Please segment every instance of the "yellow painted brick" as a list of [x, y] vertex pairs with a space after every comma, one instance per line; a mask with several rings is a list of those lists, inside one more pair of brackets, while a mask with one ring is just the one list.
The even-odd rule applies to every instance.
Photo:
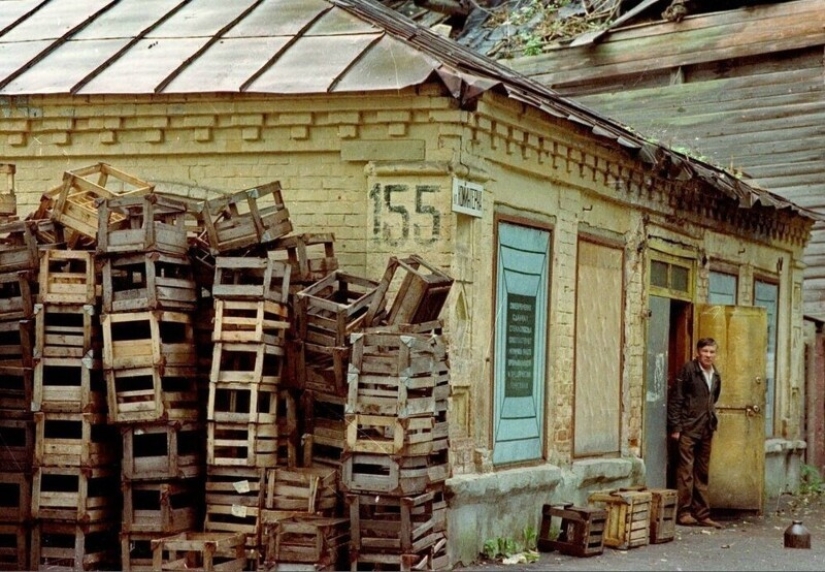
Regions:
[[0, 133], [12, 133], [29, 131], [30, 127], [30, 123], [29, 120], [21, 119], [5, 119], [0, 121]]
[[313, 123], [314, 113], [280, 113], [277, 117], [277, 125], [312, 125]]
[[307, 139], [309, 136], [309, 128], [306, 126], [293, 126], [290, 130], [290, 138], [296, 140], [303, 139]]
[[412, 113], [410, 111], [400, 110], [395, 111], [378, 111], [376, 114], [376, 120], [381, 123], [405, 123], [411, 121], [412, 117]]
[[405, 136], [407, 133], [407, 123], [390, 123], [387, 129], [388, 135], [394, 137]]
[[212, 141], [212, 129], [208, 127], [204, 127], [200, 128], [193, 129], [193, 137], [195, 141], [202, 142], [208, 142]]
[[24, 133], [12, 133], [8, 135], [7, 140], [9, 145], [15, 147], [21, 147], [27, 145], [27, 135]]
[[87, 123], [90, 129], [97, 130], [106, 129], [111, 130], [121, 128], [121, 117], [112, 117], [100, 116], [98, 117], [90, 117]]
[[257, 114], [234, 114], [230, 115], [235, 125], [244, 126], [262, 126], [264, 123], [264, 116], [261, 112]]
[[246, 141], [257, 141], [261, 139], [261, 127], [244, 127], [242, 130], [242, 139]]
[[71, 137], [69, 133], [64, 131], [60, 131], [52, 133], [51, 137], [52, 141], [55, 145], [65, 146], [71, 144]]
[[37, 129], [41, 131], [65, 131], [73, 129], [73, 119], [69, 117], [53, 117], [51, 118], [43, 118], [39, 123]]
[[327, 122], [331, 124], [356, 124], [361, 123], [361, 113], [356, 111], [350, 111], [348, 112], [331, 112], [327, 114]]
[[[215, 115], [187, 115], [182, 118], [182, 126], [187, 127], [214, 127], [217, 122]], [[178, 122], [175, 120], [172, 125]]]
[[358, 126], [354, 125], [339, 125], [338, 128], [338, 136], [342, 139], [353, 139], [358, 137]]
[[141, 129], [150, 128], [161, 129], [169, 126], [169, 119], [165, 116], [138, 116], [125, 121], [124, 122], [124, 128], [134, 128]]
[[100, 143], [110, 145], [108, 144], [113, 144], [117, 142], [117, 133], [112, 130], [107, 130], [105, 131], [101, 131], [99, 135], [99, 139]]
[[144, 131], [144, 141], [155, 144], [164, 143], [164, 131], [161, 129], [148, 129]]

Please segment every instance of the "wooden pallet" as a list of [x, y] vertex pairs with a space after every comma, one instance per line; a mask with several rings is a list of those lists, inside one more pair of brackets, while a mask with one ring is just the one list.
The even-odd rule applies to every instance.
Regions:
[[[536, 545], [540, 551], [549, 552], [556, 550], [562, 554], [586, 557], [602, 554], [604, 549], [604, 534], [607, 517], [607, 513], [604, 509], [592, 507], [577, 507], [570, 504], [557, 505], [545, 504], [542, 509], [542, 519]], [[554, 538], [550, 535], [556, 527], [559, 535]]]
[[0, 570], [5, 571], [13, 571], [30, 570], [29, 563], [31, 530], [30, 529], [30, 523], [23, 521], [15, 522], [0, 522]]
[[194, 368], [197, 361], [194, 340], [194, 334], [191, 315], [182, 312], [162, 311], [108, 313], [101, 316], [101, 325], [103, 332], [103, 370], [123, 370], [137, 368], [158, 367], [164, 374], [175, 375], [172, 371], [176, 368]]
[[105, 414], [89, 413], [75, 413], [35, 412], [34, 416], [35, 424], [35, 446], [34, 461], [35, 467], [46, 466], [75, 467], [96, 467], [118, 463], [121, 457], [120, 438], [116, 428], [106, 423]]
[[0, 270], [0, 320], [6, 322], [29, 319], [33, 317], [38, 286], [35, 273], [31, 271], [15, 271], [7, 272]]
[[445, 481], [450, 475], [450, 469], [447, 450], [437, 454], [422, 456], [392, 456], [380, 454], [358, 453], [344, 452], [342, 464], [341, 484], [343, 489], [351, 493], [365, 493], [402, 496], [417, 495], [429, 490], [434, 485]]
[[291, 281], [296, 284], [303, 284], [307, 286], [325, 277], [329, 274], [339, 269], [339, 264], [334, 252], [334, 233], [303, 233], [295, 235], [286, 236], [275, 241], [269, 248], [269, 256], [278, 260], [286, 260], [291, 268]]
[[197, 204], [184, 197], [166, 195], [154, 192], [144, 194], [121, 196], [97, 200], [99, 226], [97, 236], [98, 242], [97, 253], [106, 256], [130, 253], [162, 252], [168, 254], [182, 256], [188, 254], [188, 232], [186, 218], [196, 218]]
[[169, 422], [160, 424], [125, 425], [121, 427], [123, 457], [121, 461], [121, 472], [124, 479], [135, 480], [189, 479], [199, 476], [204, 472], [202, 467], [205, 457], [205, 451], [203, 443], [206, 431], [204, 426], [195, 422]]
[[75, 570], [80, 571], [113, 569], [118, 564], [118, 527], [115, 521], [88, 524], [69, 521], [64, 522], [48, 520], [34, 522], [31, 538], [31, 570]]
[[266, 560], [271, 562], [316, 564], [322, 566], [339, 566], [347, 560], [347, 551], [350, 540], [350, 519], [312, 515], [298, 515], [276, 521], [270, 528], [265, 539], [266, 549]]
[[28, 411], [32, 408], [33, 390], [33, 369], [26, 367], [14, 367], [0, 366], [0, 410], [24, 411]]
[[246, 557], [244, 553], [245, 538], [242, 533], [188, 532], [184, 532], [151, 541], [153, 553], [153, 570], [159, 571], [186, 570], [194, 572], [242, 572], [246, 564]]
[[29, 221], [0, 222], [0, 271], [4, 272], [27, 271], [37, 271], [40, 266], [40, 259], [37, 241], [34, 231], [34, 223]]
[[37, 297], [37, 303], [46, 304], [95, 305], [101, 295], [100, 285], [93, 252], [80, 250], [44, 249], [40, 258], [39, 273], [39, 291]]
[[211, 288], [212, 296], [216, 299], [249, 300], [254, 301], [268, 300], [281, 304], [287, 304], [289, 300], [289, 287], [291, 279], [291, 268], [287, 263], [265, 257], [247, 257], [217, 256], [214, 260], [214, 277]]
[[657, 544], [671, 541], [675, 539], [675, 533], [677, 509], [677, 491], [673, 489], [648, 489], [652, 495], [652, 500], [650, 516], [650, 544]]
[[254, 301], [227, 299], [214, 299], [214, 327], [211, 340], [215, 342], [240, 343], [261, 343], [284, 347], [286, 343], [286, 336], [290, 326], [288, 309], [287, 305], [267, 300]]
[[650, 544], [650, 522], [652, 498], [652, 492], [643, 490], [620, 490], [597, 491], [589, 495], [588, 500], [589, 505], [599, 508], [604, 508], [607, 512], [607, 523], [604, 535], [604, 542], [605, 546], [622, 550]]
[[395, 416], [356, 414], [346, 414], [346, 442], [345, 451], [350, 452], [409, 456], [426, 455], [447, 449], [449, 427], [446, 421], [436, 422], [436, 416], [428, 416], [401, 418]]
[[161, 533], [165, 535], [194, 530], [200, 526], [200, 500], [202, 493], [202, 485], [199, 479], [175, 479], [163, 481], [131, 481], [127, 480], [122, 482], [123, 502], [123, 509], [121, 521], [121, 530], [126, 533], [137, 532], [146, 532]]
[[195, 367], [185, 368], [172, 368], [157, 366], [151, 367], [103, 371], [106, 382], [108, 406], [107, 417], [109, 422], [114, 424], [178, 421], [197, 421], [200, 417], [200, 408]]
[[210, 382], [237, 383], [248, 383], [276, 385], [280, 384], [284, 372], [285, 350], [283, 346], [266, 344], [215, 342], [213, 348], [212, 367], [209, 378]]
[[34, 458], [35, 441], [34, 432], [34, 424], [31, 413], [5, 411], [0, 419], [0, 443], [4, 443], [0, 450], [0, 466], [6, 467], [11, 471], [27, 472], [31, 470]]
[[31, 516], [31, 498], [32, 476], [28, 471], [7, 472], [3, 471], [0, 474], [0, 523], [27, 523]]
[[264, 499], [264, 507], [269, 510], [313, 514], [327, 516], [331, 516], [335, 514], [338, 503], [338, 484], [339, 476], [337, 470], [321, 467], [278, 467], [266, 470], [266, 487]]
[[188, 257], [157, 252], [122, 254], [102, 260], [102, 308], [105, 313], [134, 312], [149, 310], [166, 310], [184, 312], [191, 312], [196, 309], [198, 300], [198, 285], [195, 279], [193, 267]]
[[100, 323], [94, 304], [69, 304], [39, 303], [34, 305], [35, 321], [35, 341], [34, 358], [82, 358], [88, 354], [99, 356], [102, 344]]
[[41, 357], [35, 360], [33, 377], [34, 383], [31, 409], [35, 411], [87, 413], [105, 413], [107, 409], [106, 388], [100, 360], [88, 354], [82, 358], [72, 357]]
[[255, 383], [231, 382], [209, 382], [209, 390], [207, 406], [207, 420], [225, 423], [233, 423], [278, 424], [283, 418], [285, 426], [296, 427], [296, 407], [294, 397], [286, 390], [279, 389], [278, 385]]
[[97, 523], [119, 519], [120, 515], [119, 489], [120, 485], [119, 470], [111, 467], [64, 467], [42, 466], [35, 469], [32, 487], [32, 518], [42, 520], [55, 520], [82, 523]]

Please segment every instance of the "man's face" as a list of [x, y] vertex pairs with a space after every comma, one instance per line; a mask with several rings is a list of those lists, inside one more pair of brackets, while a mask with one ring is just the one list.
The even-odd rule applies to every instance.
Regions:
[[717, 350], [716, 346], [710, 345], [702, 348], [698, 350], [698, 359], [701, 365], [705, 369], [709, 369], [713, 364], [715, 360], [716, 356]]

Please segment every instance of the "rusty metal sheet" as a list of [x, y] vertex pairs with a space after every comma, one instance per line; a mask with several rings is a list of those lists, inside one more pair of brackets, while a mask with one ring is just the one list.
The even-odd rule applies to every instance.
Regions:
[[122, 2], [113, 6], [76, 34], [71, 38], [79, 40], [114, 38], [134, 37], [153, 24], [163, 15], [170, 11], [182, 1], [180, 0], [142, 0], [138, 2]]
[[297, 35], [315, 18], [322, 12], [330, 9], [330, 3], [324, 0], [275, 0], [264, 3], [256, 8], [240, 22], [225, 34], [226, 38], [239, 37]]
[[[276, 61], [274, 65], [249, 86], [248, 91], [253, 92], [282, 93], [322, 93], [327, 91], [338, 77], [368, 47], [369, 43], [377, 39], [379, 34], [357, 35], [301, 37]], [[312, 62], [312, 73], [307, 73], [308, 62]]]
[[49, 2], [26, 19], [5, 34], [1, 39], [5, 42], [26, 42], [34, 40], [51, 39], [58, 39], [74, 28], [82, 23], [92, 14], [105, 7], [112, 0], [77, 0], [72, 2]]
[[4, 78], [19, 69], [23, 67], [43, 50], [47, 49], [52, 42], [48, 40], [40, 40], [42, 41], [19, 43], [21, 42], [9, 43], [0, 43], [0, 78]]
[[[65, 93], [69, 91], [87, 75], [91, 73], [128, 42], [128, 37], [111, 40], [98, 40], [78, 42], [68, 42], [58, 50], [48, 55], [25, 73], [8, 84], [3, 90], [3, 94]], [[58, 69], [61, 73], [54, 73]]]
[[147, 39], [139, 41], [121, 57], [78, 91], [79, 94], [98, 93], [128, 93], [137, 94], [154, 92], [156, 86], [208, 41], [208, 36], [198, 38], [172, 39]]
[[439, 64], [436, 60], [389, 36], [385, 36], [368, 50], [355, 65], [345, 73], [332, 91], [341, 92], [362, 90], [366, 91], [390, 89], [399, 89], [420, 83], [426, 79]]
[[177, 76], [163, 91], [167, 93], [201, 92], [205, 90], [216, 92], [237, 92], [246, 81], [253, 77], [291, 38], [285, 36], [273, 37], [243, 38], [225, 38], [212, 45]]
[[238, 17], [256, 1], [254, 0], [192, 0], [146, 36], [146, 38], [183, 38], [201, 36], [214, 36], [224, 27]]

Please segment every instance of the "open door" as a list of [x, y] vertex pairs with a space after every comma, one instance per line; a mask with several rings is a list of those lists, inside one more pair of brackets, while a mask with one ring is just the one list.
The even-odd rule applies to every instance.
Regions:
[[702, 305], [698, 309], [697, 337], [714, 337], [719, 345], [716, 363], [722, 378], [721, 394], [716, 406], [720, 426], [714, 438], [710, 467], [710, 504], [713, 509], [753, 510], [761, 514], [764, 506], [764, 474], [765, 452], [764, 410], [766, 395], [765, 381], [767, 345], [767, 312], [761, 307]]

